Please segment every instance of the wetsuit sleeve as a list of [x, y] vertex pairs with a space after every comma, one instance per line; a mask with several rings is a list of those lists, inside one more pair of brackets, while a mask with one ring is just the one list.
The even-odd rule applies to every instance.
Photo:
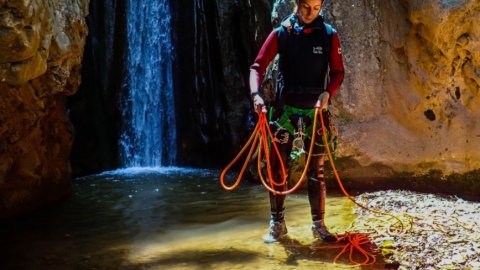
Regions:
[[266, 69], [277, 53], [278, 49], [278, 36], [277, 31], [273, 30], [270, 34], [262, 46], [253, 64], [250, 68], [249, 84], [251, 92], [257, 92], [264, 78]]
[[330, 93], [332, 97], [339, 89], [344, 77], [344, 69], [342, 53], [340, 45], [340, 41], [337, 32], [332, 37], [332, 41], [330, 57], [330, 69], [329, 74], [330, 80], [326, 90]]

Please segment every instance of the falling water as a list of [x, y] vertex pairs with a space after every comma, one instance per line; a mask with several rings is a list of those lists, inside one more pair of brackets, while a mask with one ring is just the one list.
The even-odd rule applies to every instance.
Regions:
[[172, 64], [173, 58], [170, 27], [171, 21], [170, 9], [168, 0], [127, 0], [127, 53], [126, 76], [123, 82], [128, 92], [122, 98], [122, 113], [124, 125], [120, 141], [121, 154], [123, 166], [128, 167], [161, 166], [171, 165], [175, 162], [176, 150], [176, 134], [172, 74]]

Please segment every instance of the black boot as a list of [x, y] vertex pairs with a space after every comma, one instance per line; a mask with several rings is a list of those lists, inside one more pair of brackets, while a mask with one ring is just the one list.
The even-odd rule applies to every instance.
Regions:
[[285, 207], [284, 208], [285, 195], [275, 195], [271, 193], [270, 194], [271, 218], [270, 220], [268, 233], [263, 238], [265, 243], [272, 243], [277, 241], [288, 233], [284, 219], [284, 215]]
[[336, 237], [328, 231], [324, 223], [325, 207], [326, 189], [326, 185], [324, 179], [319, 180], [315, 178], [311, 177], [308, 181], [308, 195], [311, 209], [312, 221], [313, 221], [312, 228], [312, 232], [314, 237], [325, 241], [336, 241]]

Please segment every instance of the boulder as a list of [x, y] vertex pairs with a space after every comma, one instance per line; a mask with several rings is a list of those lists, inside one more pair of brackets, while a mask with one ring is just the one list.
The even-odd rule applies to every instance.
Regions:
[[65, 107], [65, 96], [74, 94], [80, 83], [80, 73], [84, 42], [87, 32], [85, 17], [88, 12], [88, 0], [45, 1], [39, 0], [22, 0], [20, 1], [1, 1], [0, 10], [2, 17], [0, 21], [0, 34], [2, 38], [0, 42], [0, 194], [0, 219], [34, 209], [59, 199], [68, 193], [70, 185], [70, 169], [69, 158], [73, 132]]

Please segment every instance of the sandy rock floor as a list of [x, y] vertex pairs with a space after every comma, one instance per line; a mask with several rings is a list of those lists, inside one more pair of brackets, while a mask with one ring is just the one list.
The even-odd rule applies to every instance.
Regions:
[[356, 207], [356, 214], [360, 216], [355, 220], [350, 229], [369, 232], [373, 242], [382, 249], [389, 261], [399, 263], [399, 269], [480, 269], [480, 203], [467, 201], [454, 197], [443, 198], [432, 194], [423, 194], [405, 191], [382, 191], [371, 193], [365, 193], [356, 197], [356, 201], [371, 208], [390, 213], [397, 216], [402, 222], [403, 229], [398, 220], [389, 216], [381, 216]]

